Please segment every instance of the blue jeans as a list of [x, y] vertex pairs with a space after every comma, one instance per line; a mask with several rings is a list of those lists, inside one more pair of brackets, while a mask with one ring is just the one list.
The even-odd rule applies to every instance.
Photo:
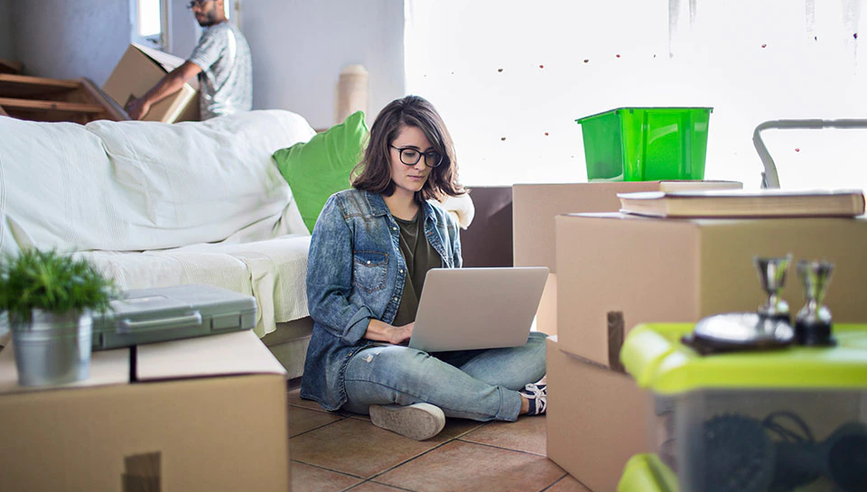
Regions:
[[538, 332], [531, 332], [527, 343], [522, 347], [429, 353], [402, 346], [374, 346], [356, 353], [347, 364], [345, 375], [345, 389], [348, 400], [341, 409], [367, 415], [369, 405], [429, 403], [441, 408], [446, 416], [481, 421], [499, 420], [516, 421], [520, 411], [521, 398], [517, 391], [526, 385], [540, 380], [546, 373], [545, 340], [548, 335]]

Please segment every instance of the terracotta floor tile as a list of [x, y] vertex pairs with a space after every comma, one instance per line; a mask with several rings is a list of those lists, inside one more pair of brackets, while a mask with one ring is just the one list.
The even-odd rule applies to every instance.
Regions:
[[461, 440], [494, 446], [546, 456], [546, 425], [544, 416], [518, 418], [517, 422], [494, 422], [460, 437]]
[[344, 490], [361, 481], [361, 479], [330, 471], [293, 461], [291, 470], [292, 480], [292, 492], [336, 492]]
[[427, 441], [419, 442], [379, 428], [364, 420], [348, 418], [290, 439], [291, 456], [293, 460], [364, 478], [371, 477], [420, 454], [440, 444], [435, 438]]
[[323, 409], [319, 404], [320, 403], [314, 401], [301, 399], [300, 394], [300, 388], [298, 388], [288, 391], [287, 396], [288, 404], [292, 407], [300, 407], [331, 414], [343, 418], [351, 417], [357, 415], [344, 411], [340, 410], [333, 412], [329, 412]]
[[551, 487], [545, 492], [592, 492], [591, 490], [583, 485], [570, 475], [566, 475], [565, 477]]
[[437, 437], [456, 438], [491, 424], [487, 423], [464, 419], [451, 418], [447, 418], [445, 427]]
[[289, 438], [294, 437], [305, 432], [318, 428], [336, 421], [341, 420], [339, 416], [326, 412], [317, 411], [299, 407], [294, 407], [290, 406], [288, 413], [288, 421]]
[[451, 442], [375, 478], [373, 481], [420, 492], [473, 491], [471, 490], [507, 492], [537, 492], [543, 490], [565, 475], [564, 471], [545, 457], [456, 440]]
[[405, 489], [400, 489], [370, 481], [368, 481], [350, 489], [348, 489], [352, 492], [399, 492], [407, 490]]

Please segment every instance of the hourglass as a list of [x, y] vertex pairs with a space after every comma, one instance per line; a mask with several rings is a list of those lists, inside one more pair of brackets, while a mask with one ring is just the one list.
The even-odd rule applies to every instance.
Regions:
[[788, 303], [780, 297], [780, 293], [784, 285], [789, 264], [792, 260], [792, 255], [789, 254], [784, 257], [768, 258], [754, 257], [753, 262], [758, 272], [759, 279], [763, 290], [767, 293], [768, 297], [765, 303], [758, 307], [759, 316], [790, 322], [790, 315]]
[[797, 314], [795, 325], [795, 339], [797, 344], [815, 346], [831, 346], [837, 344], [832, 335], [832, 320], [830, 310], [822, 304], [833, 270], [833, 264], [825, 261], [800, 261], [797, 265], [797, 274], [804, 287], [806, 302], [804, 306]]

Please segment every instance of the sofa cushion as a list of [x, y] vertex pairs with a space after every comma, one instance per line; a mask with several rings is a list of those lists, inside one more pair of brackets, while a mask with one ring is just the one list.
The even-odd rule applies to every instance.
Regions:
[[[114, 210], [107, 206], [89, 206], [97, 199], [101, 204], [114, 203], [123, 204], [125, 200], [119, 190], [111, 185], [110, 163], [99, 138], [89, 132], [81, 125], [70, 123], [38, 123], [0, 116], [0, 253], [13, 254], [26, 247], [37, 245], [44, 248], [68, 248], [71, 244], [91, 244], [91, 231], [121, 227]], [[79, 196], [88, 200], [78, 200]]]
[[175, 247], [202, 242], [219, 241], [261, 220], [276, 221], [292, 198], [291, 190], [283, 184], [280, 174], [274, 171], [271, 156], [274, 150], [309, 139], [315, 133], [302, 117], [283, 111], [254, 111], [198, 122], [189, 122], [171, 125], [149, 122], [111, 122], [99, 121], [88, 124], [87, 129], [101, 138], [109, 155], [118, 185], [124, 187], [128, 196], [138, 200], [138, 210], [146, 215], [146, 225], [159, 231], [172, 230], [171, 235], [161, 244], [139, 248], [135, 246], [128, 249], [153, 249], [157, 247]]
[[121, 290], [169, 286], [183, 284], [208, 284], [257, 297], [257, 323], [255, 331], [260, 336], [273, 332], [277, 323], [292, 321], [307, 316], [306, 288], [307, 255], [310, 237], [306, 233], [253, 242], [233, 244], [200, 244], [175, 249], [125, 253], [100, 251], [75, 253], [75, 256], [91, 260], [102, 273], [114, 279]]
[[244, 262], [248, 276], [247, 281], [251, 286], [253, 294], [257, 299], [261, 321], [256, 330], [260, 336], [273, 332], [277, 323], [295, 320], [310, 315], [307, 308], [306, 289], [307, 259], [311, 235], [305, 234], [297, 234], [262, 241], [234, 244], [202, 244], [189, 246], [175, 250], [179, 252], [224, 254]]
[[100, 119], [85, 126], [68, 123], [29, 122], [10, 118], [0, 118], [0, 225], [0, 250], [13, 253], [26, 246], [72, 250], [138, 251], [178, 247], [189, 244], [227, 240], [262, 240], [286, 233], [305, 232], [296, 206], [291, 206], [292, 192], [273, 165], [272, 152], [309, 139], [316, 132], [297, 114], [280, 110], [245, 112], [201, 122], [173, 124], [133, 121], [113, 122]]
[[328, 198], [334, 193], [350, 187], [350, 173], [361, 159], [362, 149], [368, 133], [363, 112], [359, 111], [350, 115], [341, 123], [312, 137], [308, 142], [298, 143], [290, 147], [279, 150], [273, 154], [279, 170], [293, 191], [301, 214], [308, 229], [311, 233], [319, 214]]

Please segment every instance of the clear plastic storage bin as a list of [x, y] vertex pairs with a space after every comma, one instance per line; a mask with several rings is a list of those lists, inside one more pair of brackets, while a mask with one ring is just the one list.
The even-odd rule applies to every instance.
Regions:
[[[620, 492], [630, 492], [637, 477], [650, 473], [659, 478], [671, 473], [681, 492], [867, 492], [867, 325], [835, 325], [834, 332], [838, 345], [830, 348], [794, 347], [770, 351], [734, 352], [702, 356], [680, 342], [682, 336], [692, 331], [693, 324], [644, 324], [632, 330], [625, 341], [620, 355], [625, 367], [641, 387], [652, 390], [655, 400], [653, 420], [655, 456], [641, 458], [631, 471], [624, 472]], [[669, 486], [658, 490], [676, 490]]]

